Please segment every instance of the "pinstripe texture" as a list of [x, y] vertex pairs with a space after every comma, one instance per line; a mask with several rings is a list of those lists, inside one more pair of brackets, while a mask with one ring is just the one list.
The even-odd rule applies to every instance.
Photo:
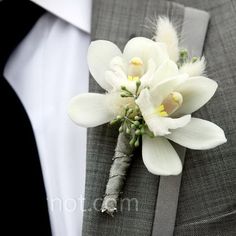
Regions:
[[[176, 0], [180, 3], [211, 11], [211, 21], [206, 40], [204, 53], [208, 62], [208, 75], [219, 83], [219, 88], [213, 100], [198, 112], [195, 116], [210, 120], [223, 128], [228, 139], [228, 143], [210, 151], [193, 151], [187, 150], [186, 163], [184, 168], [178, 208], [175, 235], [198, 235], [235, 235], [236, 229], [236, 147], [234, 146], [236, 138], [236, 98], [235, 94], [236, 88], [236, 11], [236, 5], [235, 0], [217, 0], [213, 1], [207, 0]], [[123, 198], [136, 198], [138, 202], [138, 212], [133, 201], [129, 212], [127, 204], [123, 204], [123, 210], [113, 219], [104, 215], [94, 209], [94, 204], [98, 209], [102, 203], [99, 199], [103, 195], [108, 175], [117, 135], [116, 131], [106, 126], [101, 126], [88, 131], [87, 168], [84, 221], [83, 230], [83, 235], [94, 235], [129, 236], [136, 235], [145, 236], [151, 234], [159, 178], [148, 173], [137, 150], [134, 162], [130, 171], [124, 191]], [[159, 0], [140, 1], [136, 0], [96, 0], [94, 6], [92, 32], [92, 39], [106, 39], [114, 42], [123, 48], [128, 39], [133, 35], [150, 37], [151, 33], [142, 26], [146, 24], [145, 18], [161, 14], [168, 15], [176, 19], [180, 27], [183, 19], [183, 10], [182, 6]], [[90, 91], [97, 92], [102, 92], [101, 88], [90, 78]]]

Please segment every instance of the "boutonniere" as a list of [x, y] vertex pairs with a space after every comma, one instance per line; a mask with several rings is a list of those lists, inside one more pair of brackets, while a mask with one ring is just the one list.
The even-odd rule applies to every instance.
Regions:
[[99, 85], [107, 92], [103, 94], [89, 93], [78, 95], [71, 100], [69, 107], [69, 114], [73, 121], [84, 127], [94, 127], [108, 122], [112, 125], [119, 128], [119, 134], [111, 168], [106, 188], [101, 210], [111, 215], [117, 210], [117, 202], [123, 187], [130, 164], [134, 159], [133, 150], [142, 144], [142, 155], [144, 164], [149, 172], [156, 175], [179, 175], [182, 170], [182, 164], [177, 153], [169, 141], [170, 140], [187, 148], [201, 150], [213, 148], [226, 142], [224, 131], [214, 123], [194, 117], [190, 115], [207, 103], [214, 94], [217, 88], [217, 83], [205, 76], [205, 58], [191, 57], [186, 49], [179, 48], [178, 35], [172, 23], [166, 18], [159, 18], [153, 40], [142, 37], [135, 37], [128, 41], [122, 53], [120, 49], [111, 41], [99, 40], [92, 42], [88, 50], [88, 64], [90, 72]]

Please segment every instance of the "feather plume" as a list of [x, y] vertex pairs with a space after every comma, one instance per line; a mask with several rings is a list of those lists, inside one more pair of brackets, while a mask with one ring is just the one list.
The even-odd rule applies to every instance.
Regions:
[[167, 47], [167, 49], [170, 59], [171, 59], [176, 62], [178, 61], [179, 55], [179, 42], [177, 32], [175, 28], [168, 18], [164, 17], [159, 17], [157, 21], [154, 38], [155, 41], [158, 42], [165, 43]]
[[198, 60], [195, 62], [190, 62], [186, 63], [180, 68], [180, 72], [186, 73], [191, 77], [195, 76], [199, 76], [204, 75], [205, 71], [206, 63], [205, 64], [205, 59], [203, 56], [202, 58]]

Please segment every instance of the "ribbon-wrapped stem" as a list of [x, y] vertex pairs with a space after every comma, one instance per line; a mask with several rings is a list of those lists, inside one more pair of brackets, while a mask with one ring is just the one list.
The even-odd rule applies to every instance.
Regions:
[[129, 144], [130, 140], [130, 136], [124, 133], [120, 133], [118, 137], [118, 139], [113, 159], [113, 163], [110, 170], [109, 177], [106, 187], [105, 194], [102, 205], [101, 210], [103, 212], [105, 212], [110, 215], [113, 216], [117, 209], [118, 200], [123, 188], [127, 174], [127, 172], [131, 164], [132, 160], [132, 155], [134, 148], [134, 147]]

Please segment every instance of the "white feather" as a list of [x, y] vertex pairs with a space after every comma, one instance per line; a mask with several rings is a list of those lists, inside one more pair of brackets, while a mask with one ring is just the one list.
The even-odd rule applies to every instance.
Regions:
[[194, 62], [189, 62], [185, 64], [180, 68], [180, 72], [186, 73], [191, 77], [195, 76], [199, 76], [204, 75], [205, 71], [206, 63], [205, 64], [205, 59], [203, 56], [202, 58], [193, 63]]
[[168, 18], [164, 17], [159, 17], [159, 18], [157, 21], [155, 33], [154, 38], [154, 40], [158, 42], [164, 43], [166, 44], [168, 53], [170, 58], [171, 59], [176, 62], [178, 61], [179, 55], [179, 42], [177, 32], [175, 28]]

